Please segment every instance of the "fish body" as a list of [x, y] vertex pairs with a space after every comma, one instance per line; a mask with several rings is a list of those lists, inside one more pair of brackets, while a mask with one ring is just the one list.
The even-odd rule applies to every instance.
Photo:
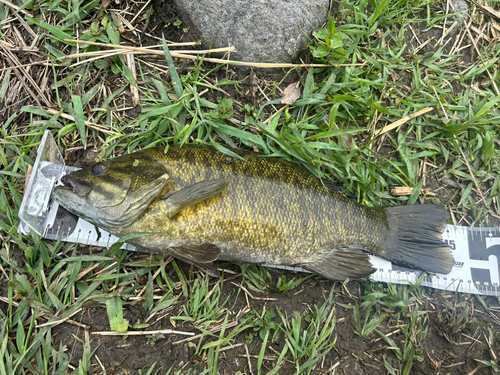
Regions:
[[165, 253], [195, 265], [212, 275], [218, 274], [213, 262], [217, 259], [232, 261], [301, 266], [331, 279], [357, 278], [367, 276], [373, 271], [366, 251], [400, 264], [433, 272], [448, 273], [454, 262], [449, 248], [440, 239], [446, 223], [446, 212], [436, 205], [425, 205], [373, 208], [361, 205], [336, 191], [329, 182], [320, 179], [296, 164], [247, 151], [233, 150], [240, 158], [226, 155], [209, 146], [170, 146], [166, 154], [163, 148], [152, 148], [92, 165], [62, 178], [63, 185], [54, 190], [54, 198], [67, 209], [119, 237], [129, 234], [144, 234], [126, 241], [146, 251]]

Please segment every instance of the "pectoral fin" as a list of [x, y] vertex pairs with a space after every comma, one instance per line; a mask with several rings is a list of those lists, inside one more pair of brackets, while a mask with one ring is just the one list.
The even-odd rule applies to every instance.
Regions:
[[362, 249], [344, 247], [342, 248], [334, 249], [330, 252], [319, 255], [315, 257], [308, 262], [299, 265], [332, 280], [339, 280], [365, 278], [375, 271], [369, 260], [369, 256]]
[[215, 277], [220, 277], [219, 273], [213, 262], [220, 256], [220, 249], [215, 245], [206, 243], [198, 246], [193, 246], [173, 247], [169, 249], [174, 257], [193, 265], [209, 275]]
[[226, 189], [228, 185], [227, 181], [223, 180], [210, 180], [204, 181], [189, 186], [178, 191], [164, 199], [167, 209], [169, 218], [173, 218], [179, 212], [195, 204], [205, 200], [220, 193]]

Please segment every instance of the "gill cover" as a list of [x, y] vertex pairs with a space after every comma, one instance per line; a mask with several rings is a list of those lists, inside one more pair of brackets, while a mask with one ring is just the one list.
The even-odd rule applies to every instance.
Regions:
[[166, 169], [154, 159], [142, 158], [132, 154], [93, 164], [81, 170], [65, 176], [60, 181], [65, 185], [54, 188], [54, 197], [64, 208], [105, 229], [119, 230], [128, 226], [136, 220], [147, 210], [150, 205], [163, 196], [173, 187], [173, 183]]

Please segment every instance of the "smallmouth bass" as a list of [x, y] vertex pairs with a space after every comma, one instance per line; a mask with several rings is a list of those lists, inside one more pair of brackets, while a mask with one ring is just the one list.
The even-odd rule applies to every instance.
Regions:
[[250, 151], [233, 150], [241, 159], [228, 156], [209, 146], [171, 146], [165, 154], [163, 148], [152, 148], [93, 164], [82, 170], [61, 177], [62, 185], [54, 189], [53, 196], [63, 207], [99, 227], [119, 237], [129, 234], [148, 234], [126, 241], [140, 249], [151, 252], [162, 252], [194, 265], [212, 276], [219, 275], [213, 261], [218, 260], [300, 266], [333, 280], [366, 277], [374, 271], [366, 251], [401, 265], [426, 271], [447, 274], [452, 270], [454, 259], [448, 246], [442, 242], [441, 235], [445, 228], [447, 215], [444, 209], [433, 204], [374, 208], [361, 205], [335, 190], [328, 181], [323, 181], [298, 165], [276, 158], [266, 157]]

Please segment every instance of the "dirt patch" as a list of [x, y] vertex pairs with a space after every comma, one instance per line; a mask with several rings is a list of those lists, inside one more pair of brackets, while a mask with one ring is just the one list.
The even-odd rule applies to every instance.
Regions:
[[[383, 361], [400, 370], [404, 364], [395, 356], [395, 351], [374, 332], [362, 337], [355, 333], [359, 328], [356, 324], [352, 309], [343, 307], [363, 302], [361, 298], [373, 287], [371, 283], [360, 281], [350, 282], [345, 285], [328, 281], [315, 276], [307, 280], [296, 289], [284, 292], [271, 288], [264, 294], [252, 293], [257, 299], [249, 298], [236, 284], [244, 284], [239, 274], [223, 283], [221, 300], [230, 299], [231, 321], [236, 318], [237, 312], [249, 307], [254, 311], [278, 311], [290, 319], [303, 314], [313, 314], [316, 308], [324, 303], [333, 287], [334, 293], [336, 328], [330, 340], [336, 340], [334, 347], [315, 367], [312, 374], [331, 374], [334, 368], [339, 374], [388, 374]], [[87, 329], [74, 324], [62, 324], [54, 329], [53, 338], [56, 348], [61, 344], [66, 346], [71, 354], [70, 363], [76, 367], [82, 355], [86, 334], [90, 333], [90, 346], [96, 353], [91, 362], [91, 373], [101, 373], [100, 361], [108, 373], [137, 373], [140, 369], [144, 373], [156, 362], [156, 369], [163, 373], [171, 368], [175, 371], [182, 369], [182, 373], [201, 373], [207, 366], [205, 356], [196, 355], [197, 348], [216, 339], [208, 336], [188, 341], [189, 336], [177, 335], [105, 336], [94, 334], [101, 331], [110, 331], [106, 309], [95, 305], [89, 305], [73, 320], [87, 326]], [[477, 374], [490, 374], [491, 370], [478, 367], [477, 359], [490, 358], [490, 348], [483, 338], [488, 335], [488, 327], [494, 327], [497, 331], [500, 323], [474, 303], [475, 296], [458, 295], [449, 300], [429, 290], [417, 302], [419, 311], [429, 311], [425, 325], [427, 332], [424, 340], [414, 343], [423, 362], [415, 361], [411, 374], [468, 374], [475, 369]], [[250, 366], [255, 372], [262, 342], [257, 334], [249, 344], [248, 335], [256, 331], [249, 329], [236, 336], [233, 345], [220, 348], [218, 374], [250, 373]], [[181, 313], [187, 298], [180, 297], [179, 303], [150, 326], [148, 330], [170, 329], [200, 334], [191, 324], [172, 324], [172, 318]], [[384, 319], [377, 328], [389, 336], [399, 348], [405, 348], [406, 337], [400, 332], [400, 327], [409, 324], [408, 316], [401, 316], [399, 320]], [[282, 334], [275, 342], [268, 342], [262, 367], [270, 372], [285, 344], [285, 339]], [[147, 320], [143, 302], [125, 304], [123, 317], [131, 322]], [[297, 373], [294, 364], [286, 362], [278, 372], [285, 375]], [[297, 274], [273, 271], [273, 284], [283, 275], [290, 279]], [[463, 307], [454, 313], [452, 307], [453, 298], [459, 298]], [[485, 298], [489, 306], [498, 307], [498, 301], [492, 298]], [[364, 320], [367, 309], [360, 309], [360, 317]], [[228, 269], [236, 271], [238, 267], [230, 264]], [[274, 322], [281, 323], [277, 313]], [[211, 288], [217, 283], [211, 280]], [[308, 326], [304, 320], [304, 330]]]

